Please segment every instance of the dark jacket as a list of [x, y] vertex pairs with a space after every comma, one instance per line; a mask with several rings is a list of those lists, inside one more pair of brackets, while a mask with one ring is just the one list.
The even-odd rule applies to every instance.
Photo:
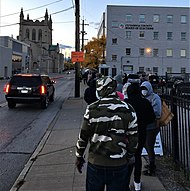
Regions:
[[139, 137], [139, 141], [144, 140], [141, 142], [144, 142], [146, 134], [146, 129], [147, 125], [155, 122], [155, 116], [153, 108], [151, 104], [147, 99], [142, 97], [141, 94], [141, 90], [139, 84], [135, 83], [133, 84], [131, 84], [127, 89], [127, 91], [128, 99], [123, 100], [127, 103], [130, 103], [136, 112], [137, 116], [138, 128]]

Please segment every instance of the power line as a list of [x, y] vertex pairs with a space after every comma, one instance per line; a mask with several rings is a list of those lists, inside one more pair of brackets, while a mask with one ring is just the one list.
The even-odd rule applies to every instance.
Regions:
[[[51, 3], [40, 6], [29, 9], [23, 11], [23, 12], [35, 10], [41, 8], [45, 7], [49, 5], [57, 3], [62, 1], [64, 0], [59, 0], [55, 1]], [[15, 13], [8, 14], [6, 15], [0, 16], [2, 19], [2, 17], [6, 17], [18, 14], [21, 12], [17, 12]]]
[[[69, 10], [75, 7], [72, 7], [74, 6], [70, 7], [66, 9], [59, 11], [55, 12], [49, 15], [53, 15], [61, 13]], [[20, 23], [14, 23], [12, 24], [11, 24], [0, 26], [1, 27], [6, 27], [16, 25]], [[34, 19], [32, 20], [37, 20], [43, 18], [45, 18], [43, 17], [45, 16]]]

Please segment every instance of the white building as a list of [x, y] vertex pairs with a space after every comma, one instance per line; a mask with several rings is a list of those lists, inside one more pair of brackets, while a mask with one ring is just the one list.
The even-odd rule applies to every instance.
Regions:
[[159, 75], [165, 75], [166, 72], [171, 73], [190, 73], [190, 57], [189, 59], [190, 51], [189, 47], [190, 37], [190, 7], [164, 7], [142, 6], [124, 6], [108, 5], [105, 14], [105, 23], [103, 18], [98, 34], [102, 34], [104, 29], [107, 38], [106, 47], [106, 68], [109, 75], [113, 76], [120, 73], [138, 73], [136, 72], [156, 73]]
[[17, 73], [24, 72], [22, 73], [27, 73], [29, 69], [29, 60], [30, 54], [29, 56], [30, 49], [30, 45], [27, 44], [23, 42], [17, 40], [11, 37], [7, 36], [0, 36], [0, 77], [4, 77], [4, 78], [12, 76], [12, 74]]

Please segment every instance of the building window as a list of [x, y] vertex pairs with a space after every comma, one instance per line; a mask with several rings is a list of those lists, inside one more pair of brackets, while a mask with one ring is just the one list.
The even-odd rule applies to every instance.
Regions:
[[153, 67], [153, 71], [154, 75], [156, 73], [158, 73], [158, 67]]
[[29, 39], [30, 33], [28, 27], [26, 30], [25, 38], [28, 39]]
[[126, 48], [126, 55], [129, 56], [131, 55], [131, 48]]
[[139, 50], [139, 54], [140, 56], [144, 56], [145, 52], [144, 48], [140, 48]]
[[38, 34], [38, 41], [42, 41], [42, 31], [43, 30], [39, 29]]
[[171, 32], [167, 32], [167, 40], [172, 40], [173, 38], [173, 33]]
[[144, 31], [140, 31], [139, 33], [139, 37], [140, 39], [144, 39], [145, 35], [145, 32]]
[[139, 67], [139, 72], [142, 73], [144, 72], [144, 67]]
[[127, 14], [126, 17], [126, 22], [132, 22], [132, 15], [131, 14]]
[[173, 23], [173, 15], [167, 15], [167, 23]]
[[158, 23], [160, 20], [160, 15], [153, 15], [153, 21], [154, 23]]
[[184, 73], [182, 74], [186, 73], [186, 68], [181, 68], [181, 73]]
[[130, 72], [128, 73], [133, 73], [133, 65], [123, 65], [123, 71]]
[[158, 49], [156, 48], [157, 49], [153, 49], [153, 57], [158, 57]]
[[139, 21], [140, 23], [144, 23], [145, 21], [145, 15], [144, 14], [140, 14], [139, 17]]
[[112, 44], [117, 44], [117, 38], [113, 38], [112, 40]]
[[173, 55], [173, 49], [169, 48], [168, 50], [167, 48], [166, 55], [168, 57], [172, 57]]
[[126, 39], [131, 39], [131, 31], [126, 31]]
[[181, 32], [181, 40], [186, 40], [186, 32]]
[[181, 23], [187, 23], [187, 16], [185, 15], [181, 15]]
[[172, 67], [167, 67], [167, 70], [166, 68], [167, 73], [172, 73]]
[[34, 28], [32, 31], [32, 40], [36, 40], [36, 30]]
[[186, 57], [186, 49], [181, 49], [180, 52], [180, 57]]
[[117, 55], [112, 55], [112, 61], [117, 61]]
[[153, 35], [154, 35], [153, 38], [154, 40], [158, 40], [159, 38], [159, 32], [154, 32]]

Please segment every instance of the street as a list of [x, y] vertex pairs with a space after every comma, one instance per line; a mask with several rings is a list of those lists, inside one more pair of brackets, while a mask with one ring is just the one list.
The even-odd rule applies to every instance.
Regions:
[[36, 148], [52, 121], [60, 110], [65, 99], [70, 96], [73, 96], [74, 80], [74, 74], [63, 74], [63, 77], [56, 79], [56, 82], [55, 86], [56, 90], [55, 97], [55, 101], [49, 104], [48, 109], [42, 110], [38, 104], [27, 105], [21, 104], [17, 104], [16, 109], [9, 109], [5, 100], [3, 91], [3, 87], [6, 82], [5, 80], [0, 80], [0, 89], [1, 87], [0, 96], [0, 146], [0, 190], [5, 191], [9, 191], [19, 174], [23, 170], [24, 166]]

